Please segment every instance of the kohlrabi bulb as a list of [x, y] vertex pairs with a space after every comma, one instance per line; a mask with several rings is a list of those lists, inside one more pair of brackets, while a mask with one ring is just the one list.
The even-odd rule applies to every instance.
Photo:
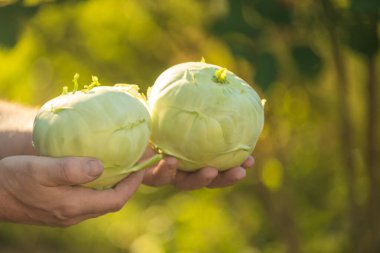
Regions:
[[190, 171], [209, 166], [224, 170], [241, 165], [246, 158], [251, 154], [262, 131], [264, 123], [264, 112], [263, 103], [253, 88], [233, 73], [221, 67], [201, 62], [189, 62], [176, 65], [168, 69], [159, 76], [148, 94], [148, 103], [151, 111], [152, 123], [152, 142], [165, 154], [173, 156], [180, 160], [180, 169]]
[[67, 88], [62, 95], [51, 100], [42, 106], [35, 119], [33, 133], [33, 144], [41, 155], [56, 157], [73, 156], [92, 157], [100, 160], [104, 166], [104, 172], [100, 177], [86, 186], [100, 189], [112, 187], [131, 172], [143, 168], [136, 164], [144, 152], [148, 144], [151, 132], [151, 119], [144, 98], [139, 94], [137, 85], [96, 86], [98, 79], [94, 78], [93, 84], [80, 91], [67, 92]]

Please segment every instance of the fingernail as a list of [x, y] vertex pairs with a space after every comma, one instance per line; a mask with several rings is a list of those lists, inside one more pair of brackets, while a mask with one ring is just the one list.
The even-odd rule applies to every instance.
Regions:
[[102, 173], [103, 169], [102, 165], [99, 161], [95, 160], [89, 160], [87, 163], [87, 174], [91, 177], [97, 177]]
[[214, 179], [218, 174], [218, 170], [214, 168], [203, 168], [203, 171], [202, 171], [204, 179], [207, 181], [210, 181]]
[[245, 179], [246, 173], [245, 169], [243, 169], [241, 170], [236, 174], [235, 179], [236, 180], [242, 180], [244, 177]]

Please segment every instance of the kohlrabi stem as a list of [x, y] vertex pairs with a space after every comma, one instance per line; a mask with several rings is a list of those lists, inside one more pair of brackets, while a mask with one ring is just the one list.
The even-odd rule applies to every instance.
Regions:
[[92, 81], [90, 85], [85, 85], [84, 87], [86, 91], [89, 91], [96, 86], [100, 86], [100, 84], [98, 80], [98, 77], [96, 76], [92, 76]]
[[214, 76], [217, 83], [219, 83], [223, 84], [227, 82], [226, 77], [227, 79], [227, 71], [229, 71], [225, 68], [222, 68], [220, 69], [215, 72], [215, 76]]
[[68, 94], [68, 86], [63, 86], [62, 91], [62, 95], [64, 95]]
[[92, 76], [92, 81], [89, 87], [90, 89], [96, 86], [100, 86], [100, 84], [98, 80], [98, 77], [96, 76]]
[[79, 75], [80, 74], [76, 73], [73, 78], [74, 88], [72, 94], [76, 94], [75, 93], [78, 89], [78, 81]]
[[125, 173], [129, 173], [137, 171], [148, 168], [149, 167], [157, 163], [162, 159], [163, 155], [161, 154], [157, 154], [149, 159], [135, 165], [133, 167], [122, 172], [121, 173], [121, 174]]

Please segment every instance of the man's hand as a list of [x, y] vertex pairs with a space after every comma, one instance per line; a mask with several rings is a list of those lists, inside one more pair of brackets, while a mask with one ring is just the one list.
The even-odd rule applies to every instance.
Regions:
[[12, 156], [0, 160], [0, 220], [9, 222], [66, 227], [88, 219], [121, 209], [128, 200], [137, 189], [143, 179], [144, 171], [134, 173], [129, 176], [112, 189], [99, 191], [74, 185], [86, 183], [92, 181], [102, 174], [103, 168], [101, 163], [95, 159], [87, 158], [53, 158], [33, 156]]
[[[172, 184], [182, 190], [192, 190], [204, 187], [213, 188], [230, 186], [243, 179], [246, 175], [246, 169], [252, 167], [254, 164], [254, 160], [252, 156], [249, 156], [242, 165], [222, 172], [219, 172], [216, 168], [208, 167], [202, 168], [195, 172], [188, 172], [177, 170], [178, 164], [178, 160], [173, 157], [167, 156], [160, 161], [157, 165], [147, 169], [144, 176], [143, 183], [150, 186], [160, 186], [168, 184]], [[142, 159], [147, 159], [155, 154], [152, 148], [148, 147]]]

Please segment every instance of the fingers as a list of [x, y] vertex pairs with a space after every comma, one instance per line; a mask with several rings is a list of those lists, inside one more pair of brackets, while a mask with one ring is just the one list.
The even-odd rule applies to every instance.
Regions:
[[170, 183], [182, 190], [192, 190], [204, 187], [214, 188], [231, 186], [245, 177], [246, 173], [245, 169], [254, 166], [254, 158], [250, 155], [243, 163], [241, 166], [227, 170], [227, 171], [218, 173], [217, 169], [209, 167], [201, 169], [195, 172], [188, 172], [177, 170], [178, 160], [172, 157], [165, 157], [157, 166], [147, 170], [144, 177], [143, 183], [152, 186], [162, 186]]
[[197, 189], [202, 187], [215, 188], [225, 187], [230, 186], [243, 179], [246, 175], [246, 168], [251, 168], [254, 164], [254, 159], [251, 155], [243, 162], [242, 166], [236, 167], [220, 173], [217, 169], [209, 167], [200, 170], [192, 173], [180, 171], [178, 171], [175, 179], [173, 183], [177, 188], [184, 190], [192, 190]]
[[218, 170], [214, 168], [208, 167], [199, 170], [191, 173], [182, 171], [177, 171], [176, 177], [175, 178], [173, 182], [173, 185], [182, 190], [192, 190], [200, 188], [207, 186], [211, 182], [218, 176]]
[[109, 189], [109, 192], [110, 190], [113, 195], [112, 190], [119, 196], [123, 198], [124, 202], [124, 203], [131, 198], [133, 194], [137, 191], [138, 187], [141, 185], [144, 175], [144, 171], [139, 171], [131, 174], [120, 182], [118, 183], [114, 189]]
[[217, 188], [231, 186], [237, 182], [243, 179], [246, 175], [246, 170], [242, 167], [237, 167], [228, 170], [224, 172], [220, 172], [218, 173], [217, 169], [213, 168], [204, 168], [196, 172], [190, 173], [188, 172], [178, 171], [175, 179], [173, 183], [176, 187], [182, 190], [192, 190], [204, 187], [213, 188]]
[[1, 165], [2, 171], [12, 173], [9, 177], [9, 183], [1, 185], [8, 190], [5, 197], [8, 204], [13, 203], [10, 207], [13, 213], [7, 216], [7, 220], [33, 224], [43, 224], [53, 226], [69, 226], [90, 218], [96, 217], [109, 212], [114, 212], [120, 210], [136, 191], [141, 183], [144, 175], [144, 171], [140, 171], [132, 174], [123, 180], [112, 189], [101, 191], [79, 186], [70, 186], [84, 183], [93, 180], [99, 172], [102, 172], [102, 166], [98, 161], [87, 158], [62, 158], [64, 159], [42, 157], [26, 156], [18, 156], [2, 160]]
[[253, 167], [255, 162], [253, 157], [249, 156], [243, 163], [241, 166], [233, 168], [223, 172], [220, 172], [218, 176], [206, 187], [211, 188], [218, 188], [231, 186], [238, 182], [239, 181], [245, 178], [246, 174], [246, 169], [252, 167]]
[[94, 218], [101, 216], [101, 214], [86, 214], [88, 215], [83, 215], [78, 217], [65, 219], [63, 220], [56, 221], [54, 222], [53, 220], [52, 224], [55, 224], [55, 226], [66, 228], [80, 223], [84, 221], [89, 219]]
[[66, 193], [65, 197], [58, 206], [54, 209], [53, 214], [58, 223], [63, 224], [63, 226], [76, 224], [85, 219], [96, 217], [111, 212], [115, 212], [121, 209], [136, 191], [141, 183], [144, 173], [142, 170], [131, 174], [125, 179], [120, 182], [115, 188], [101, 191], [88, 188], [78, 187], [72, 187], [70, 192]]
[[25, 161], [29, 163], [29, 168], [32, 169], [34, 175], [42, 185], [48, 186], [71, 185], [75, 185], [87, 183], [92, 181], [98, 177], [103, 171], [103, 167], [100, 161], [90, 158], [69, 157], [65, 158], [34, 157], [33, 158], [29, 158]]
[[250, 156], [243, 162], [242, 167], [246, 168], [250, 168], [254, 166], [255, 162], [254, 158], [251, 156]]
[[88, 190], [89, 194], [84, 193], [84, 194], [79, 201], [83, 201], [83, 214], [92, 213], [100, 214], [104, 214], [110, 212], [114, 212], [120, 210], [136, 191], [141, 183], [144, 175], [144, 171], [139, 171], [134, 173], [133, 173], [123, 180], [117, 184], [115, 188], [101, 191], [98, 191], [90, 189], [82, 189], [84, 190]]
[[178, 160], [172, 157], [167, 156], [160, 161], [157, 166], [146, 170], [143, 181], [144, 184], [152, 186], [160, 186], [171, 183], [176, 173], [176, 169], [178, 165]]
[[224, 172], [220, 172], [218, 177], [215, 178], [207, 187], [211, 188], [215, 188], [224, 187], [230, 186], [243, 179], [246, 175], [246, 170], [242, 167], [235, 167]]

